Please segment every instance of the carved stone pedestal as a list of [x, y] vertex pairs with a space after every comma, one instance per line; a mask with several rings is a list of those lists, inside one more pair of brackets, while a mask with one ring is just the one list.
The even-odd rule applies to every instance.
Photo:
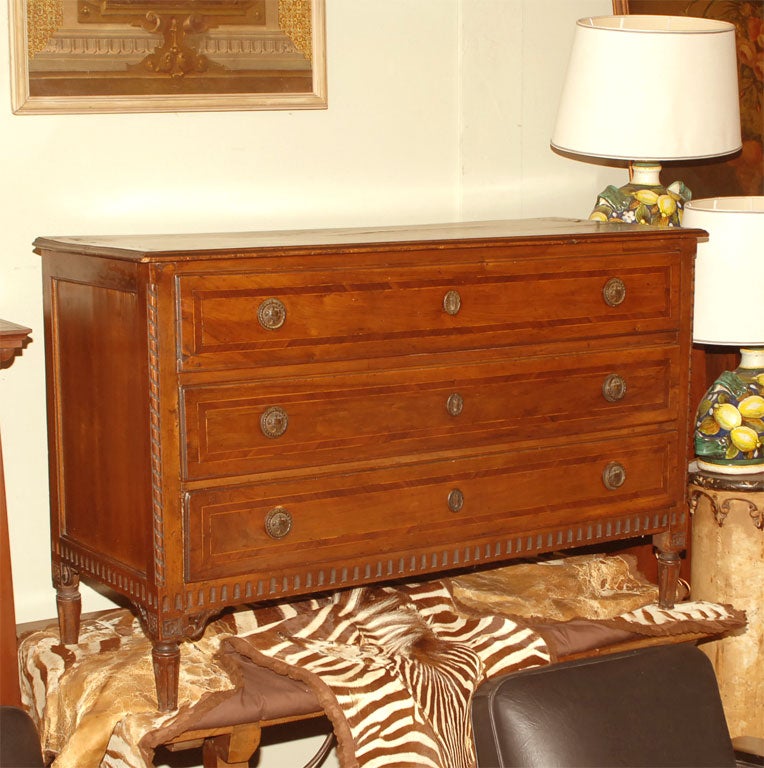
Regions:
[[692, 563], [691, 576], [693, 599], [731, 604], [747, 613], [748, 627], [741, 633], [701, 646], [711, 660], [717, 675], [725, 712], [732, 737], [744, 736], [764, 738], [764, 590], [764, 475], [727, 476], [704, 472], [691, 464], [689, 478], [689, 499], [692, 512]]

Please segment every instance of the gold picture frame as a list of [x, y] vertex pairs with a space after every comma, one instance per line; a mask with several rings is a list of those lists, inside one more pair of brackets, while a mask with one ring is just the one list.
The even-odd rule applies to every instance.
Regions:
[[15, 114], [54, 113], [90, 113], [321, 109], [327, 106], [325, 23], [325, 0], [10, 0], [12, 107]]

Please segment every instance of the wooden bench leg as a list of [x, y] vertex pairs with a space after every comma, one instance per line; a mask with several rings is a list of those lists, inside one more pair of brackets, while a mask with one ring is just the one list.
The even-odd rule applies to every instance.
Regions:
[[261, 731], [259, 724], [246, 724], [232, 727], [232, 732], [204, 739], [202, 751], [204, 768], [247, 768], [250, 759], [260, 745]]

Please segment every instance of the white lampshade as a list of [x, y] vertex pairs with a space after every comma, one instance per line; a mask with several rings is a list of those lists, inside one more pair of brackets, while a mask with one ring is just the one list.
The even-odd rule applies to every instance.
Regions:
[[700, 228], [710, 233], [708, 241], [699, 243], [696, 265], [694, 331], [692, 336], [697, 343], [705, 344], [764, 347], [764, 196], [747, 197], [722, 197], [694, 200], [685, 204], [683, 227]]
[[582, 18], [577, 23], [570, 60], [551, 144], [561, 151], [589, 156], [637, 161], [657, 161], [705, 158], [733, 153], [741, 148], [735, 29], [731, 23], [711, 19], [690, 17], [626, 15]]

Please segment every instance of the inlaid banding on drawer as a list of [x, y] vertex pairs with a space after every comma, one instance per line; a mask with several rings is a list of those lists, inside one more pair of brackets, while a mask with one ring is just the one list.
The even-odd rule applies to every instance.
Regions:
[[[604, 269], [602, 259], [571, 262], [566, 259], [486, 264], [414, 266], [404, 269], [350, 269], [341, 277], [336, 273], [192, 275], [179, 277], [182, 364], [185, 369], [212, 369], [240, 365], [275, 365], [319, 361], [334, 361], [499, 345], [596, 337], [676, 329], [679, 321], [669, 297], [679, 288], [679, 269], [670, 255], [658, 254], [637, 266], [625, 256], [612, 256]], [[603, 289], [615, 276], [625, 285], [625, 298], [614, 307], [605, 300]], [[283, 310], [278, 323], [267, 328], [258, 320], [263, 304], [276, 301]], [[448, 296], [459, 295], [458, 311], [452, 308]]]
[[[487, 535], [506, 536], [550, 527], [667, 509], [680, 484], [680, 467], [673, 467], [669, 458], [677, 448], [677, 432], [619, 440], [613, 440], [528, 452], [507, 451], [453, 461], [441, 461], [394, 470], [379, 470], [277, 483], [263, 483], [189, 493], [185, 510], [188, 535], [186, 554], [188, 577], [191, 581], [297, 567], [308, 558], [313, 563], [417, 549], [425, 539], [430, 546], [446, 545]], [[277, 539], [270, 535], [265, 524], [275, 509], [289, 514], [289, 533]], [[611, 490], [603, 483], [603, 470], [614, 461], [625, 469], [625, 482]], [[453, 504], [453, 489], [459, 490], [460, 504]]]
[[[267, 472], [279, 469], [380, 460], [404, 455], [468, 449], [498, 441], [545, 445], [564, 438], [577, 440], [592, 433], [675, 420], [678, 394], [672, 386], [678, 361], [676, 348], [660, 348], [604, 353], [489, 361], [461, 368], [431, 367], [339, 376], [276, 380], [255, 380], [243, 383], [183, 387], [182, 395], [186, 442], [185, 478], [191, 480]], [[613, 376], [621, 382], [616, 398], [611, 395]], [[273, 414], [278, 414], [277, 429], [272, 428]]]

